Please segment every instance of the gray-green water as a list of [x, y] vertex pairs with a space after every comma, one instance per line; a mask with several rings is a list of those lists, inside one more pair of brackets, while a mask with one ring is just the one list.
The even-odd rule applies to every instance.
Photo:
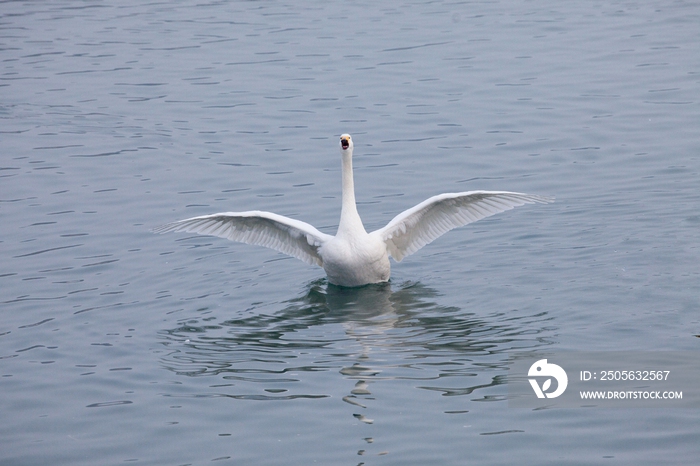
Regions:
[[[275, 2], [179, 2], [20, 1], [0, 3], [0, 413], [0, 464], [223, 464], [692, 464], [698, 458], [698, 412], [671, 409], [521, 410], [506, 407], [508, 356], [523, 349], [591, 350], [698, 350], [700, 328], [699, 173], [700, 7], [692, 2], [595, 3], [519, 2], [304, 3], [303, 7]], [[221, 211], [268, 210], [303, 220], [333, 234], [340, 210], [338, 134], [353, 133], [358, 206], [368, 230], [382, 226], [397, 213], [437, 193], [487, 188], [557, 196], [556, 204], [523, 207], [452, 232], [394, 267], [390, 286], [345, 290], [326, 285], [322, 270], [267, 250], [206, 237], [149, 234], [152, 226], [190, 216]]]

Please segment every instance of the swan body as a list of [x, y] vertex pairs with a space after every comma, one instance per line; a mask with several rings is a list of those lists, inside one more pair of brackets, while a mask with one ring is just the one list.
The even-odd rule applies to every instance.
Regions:
[[270, 212], [258, 211], [220, 213], [195, 217], [163, 225], [154, 229], [154, 233], [187, 232], [217, 236], [235, 241], [267, 247], [297, 258], [309, 264], [321, 266], [325, 271], [331, 284], [352, 287], [389, 281], [390, 275], [389, 255], [398, 262], [452, 229], [525, 204], [553, 202], [552, 198], [505, 191], [476, 191], [442, 194], [434, 196], [396, 216], [383, 228], [367, 233], [356, 208], [352, 166], [353, 142], [350, 135], [344, 134], [339, 138], [342, 158], [342, 204], [340, 222], [335, 236], [322, 233], [310, 224]]

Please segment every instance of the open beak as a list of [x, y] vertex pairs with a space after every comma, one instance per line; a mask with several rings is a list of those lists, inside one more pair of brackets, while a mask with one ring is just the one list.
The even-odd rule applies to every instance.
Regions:
[[349, 138], [343, 137], [345, 138], [341, 138], [341, 146], [343, 150], [347, 150], [349, 147]]

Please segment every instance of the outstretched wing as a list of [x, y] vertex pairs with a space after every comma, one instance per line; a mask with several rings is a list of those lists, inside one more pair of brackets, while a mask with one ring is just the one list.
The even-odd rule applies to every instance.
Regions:
[[401, 261], [405, 257], [414, 253], [450, 230], [525, 204], [554, 202], [552, 198], [513, 192], [479, 191], [441, 194], [430, 198], [414, 207], [403, 212], [390, 221], [386, 226], [372, 233], [379, 236], [386, 243], [389, 253], [397, 261]]
[[213, 214], [177, 221], [154, 228], [153, 233], [188, 232], [216, 236], [239, 242], [267, 247], [299, 259], [309, 264], [322, 266], [322, 260], [317, 251], [324, 242], [333, 237], [319, 231], [310, 224], [273, 213], [261, 211], [251, 211], [247, 212], [230, 212]]

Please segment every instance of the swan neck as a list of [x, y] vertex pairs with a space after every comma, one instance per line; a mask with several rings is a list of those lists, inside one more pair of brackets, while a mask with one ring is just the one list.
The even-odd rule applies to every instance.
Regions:
[[339, 233], [346, 231], [365, 231], [356, 207], [353, 173], [352, 158], [352, 153], [344, 153], [342, 156], [342, 205], [339, 229]]

